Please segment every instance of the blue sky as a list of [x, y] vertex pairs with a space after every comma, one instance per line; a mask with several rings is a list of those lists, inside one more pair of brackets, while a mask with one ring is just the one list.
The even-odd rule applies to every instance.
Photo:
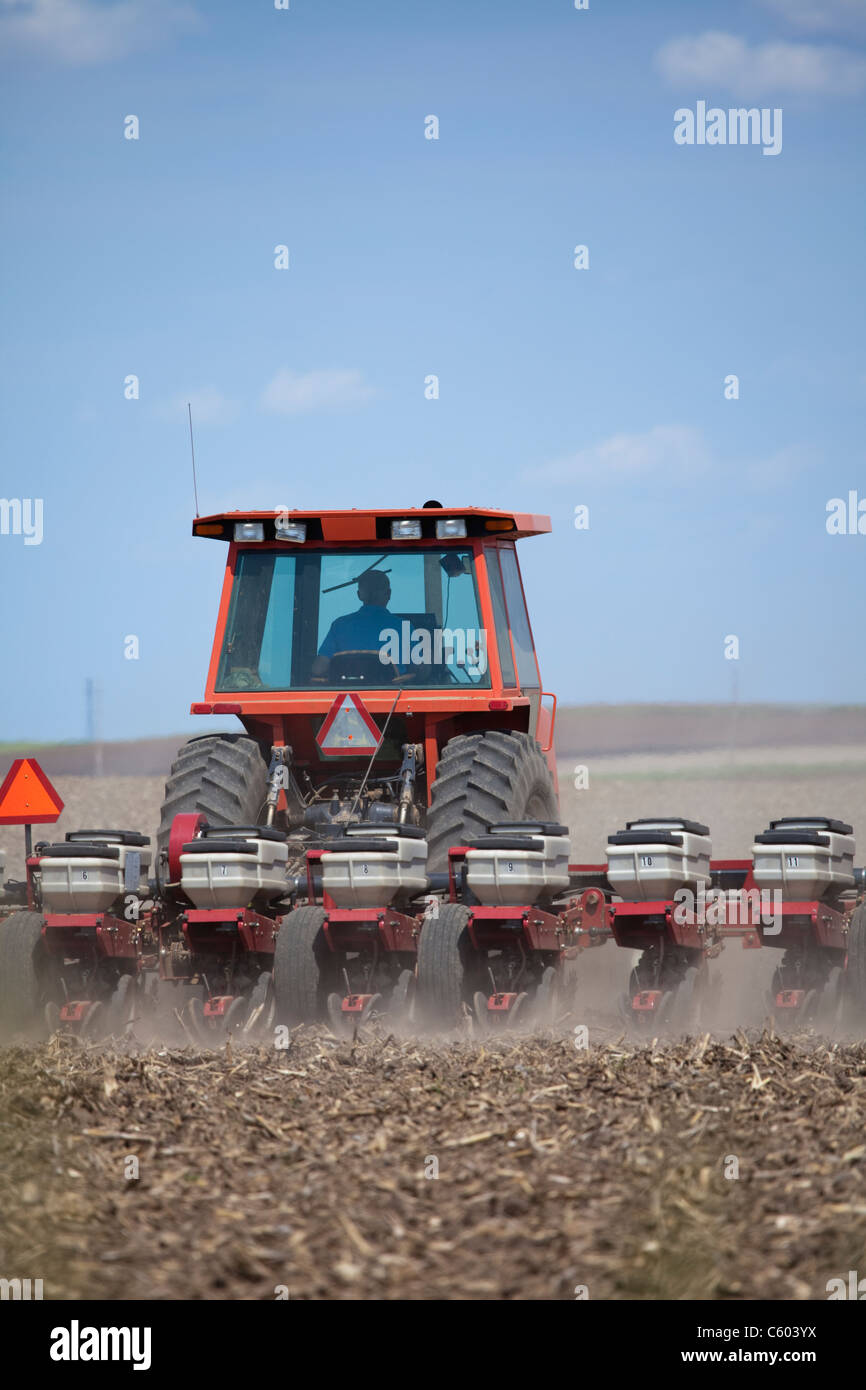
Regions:
[[[44, 499], [42, 544], [0, 534], [4, 668], [1, 739], [81, 737], [85, 678], [98, 681], [106, 738], [205, 728], [185, 713], [202, 692], [226, 550], [189, 536], [193, 511], [185, 401], [193, 400], [201, 511], [238, 506], [418, 505], [432, 494], [449, 504], [500, 505], [551, 513], [554, 533], [520, 549], [545, 684], [569, 702], [728, 699], [733, 685], [724, 637], [738, 635], [740, 699], [863, 702], [866, 535], [828, 536], [826, 502], [855, 490], [866, 501], [863, 211], [866, 0], [734, 0], [722, 7], [668, 0], [573, 5], [573, 0], [295, 0], [282, 12], [269, 0], [0, 0], [2, 163], [2, 497]], [[674, 111], [707, 105], [782, 109], [784, 146], [776, 157], [755, 146], [676, 145]], [[574, 530], [575, 505], [590, 506], [590, 530]], [[290, 269], [274, 269], [274, 247], [289, 245]], [[439, 375], [440, 399], [424, 399], [426, 375]], [[575, 245], [589, 246], [589, 269], [573, 268]], [[140, 659], [123, 659], [126, 635], [139, 637]], [[739, 400], [725, 400], [724, 378], [739, 376]], [[123, 398], [127, 375], [139, 376], [139, 400]], [[424, 139], [426, 116], [439, 117], [439, 140]], [[124, 139], [126, 116], [138, 116], [140, 139]]]

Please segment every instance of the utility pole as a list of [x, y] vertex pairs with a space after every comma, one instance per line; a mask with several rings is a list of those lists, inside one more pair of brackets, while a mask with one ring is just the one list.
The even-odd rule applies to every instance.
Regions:
[[101, 691], [92, 678], [88, 677], [85, 683], [85, 739], [92, 747], [93, 763], [92, 771], [94, 776], [103, 776], [103, 751], [101, 741], [101, 720], [100, 715]]

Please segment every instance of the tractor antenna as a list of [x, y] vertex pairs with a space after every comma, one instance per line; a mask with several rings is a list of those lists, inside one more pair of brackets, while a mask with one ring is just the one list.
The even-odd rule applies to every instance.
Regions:
[[191, 451], [195, 506], [195, 516], [199, 517], [199, 507], [197, 491], [196, 472], [193, 432], [191, 409], [191, 403], [188, 402], [188, 407], [189, 427]]

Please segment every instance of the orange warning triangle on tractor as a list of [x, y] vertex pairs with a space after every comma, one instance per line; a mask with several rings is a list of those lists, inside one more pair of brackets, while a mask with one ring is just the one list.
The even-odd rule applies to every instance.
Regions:
[[316, 737], [317, 742], [323, 755], [332, 756], [356, 753], [371, 754], [378, 748], [381, 741], [380, 730], [365, 708], [359, 696], [352, 691], [336, 697]]
[[35, 759], [34, 758], [15, 759], [0, 789], [0, 824], [33, 824], [50, 823], [57, 820], [63, 809], [64, 803]]

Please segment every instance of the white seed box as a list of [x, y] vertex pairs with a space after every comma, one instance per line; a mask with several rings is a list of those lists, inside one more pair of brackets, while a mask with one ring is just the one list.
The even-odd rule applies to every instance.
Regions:
[[[70, 832], [65, 843], [45, 846], [39, 858], [43, 904], [47, 911], [61, 913], [90, 913], [107, 911], [120, 901], [126, 891], [136, 891], [151, 862], [151, 851], [145, 847], [147, 838], [128, 832]], [[128, 859], [134, 881], [132, 888], [126, 881]]]
[[679, 818], [646, 818], [628, 822], [625, 830], [608, 837], [607, 858], [607, 877], [613, 891], [626, 901], [670, 901], [679, 889], [686, 888], [696, 891], [699, 885], [710, 878], [711, 840], [708, 828], [696, 822]]
[[321, 857], [322, 887], [339, 908], [365, 908], [390, 906], [396, 899], [418, 896], [427, 890], [427, 841], [411, 827], [362, 824], [348, 827], [344, 839], [329, 843]]
[[756, 837], [752, 848], [754, 881], [759, 889], [778, 890], [789, 900], [813, 901], [854, 886], [855, 881], [854, 866], [855, 844], [851, 826], [840, 821], [818, 817], [787, 817], [770, 823], [769, 830]]
[[197, 908], [240, 910], [258, 901], [265, 902], [287, 892], [287, 876], [288, 846], [283, 838], [265, 838], [256, 833], [257, 827], [208, 827], [203, 836], [185, 845], [180, 856], [182, 890]]
[[466, 856], [466, 882], [470, 890], [483, 905], [508, 907], [534, 904], [542, 895], [553, 896], [569, 888], [568, 866], [571, 846], [565, 828], [538, 823], [504, 823], [490, 827], [490, 834], [472, 841]]

